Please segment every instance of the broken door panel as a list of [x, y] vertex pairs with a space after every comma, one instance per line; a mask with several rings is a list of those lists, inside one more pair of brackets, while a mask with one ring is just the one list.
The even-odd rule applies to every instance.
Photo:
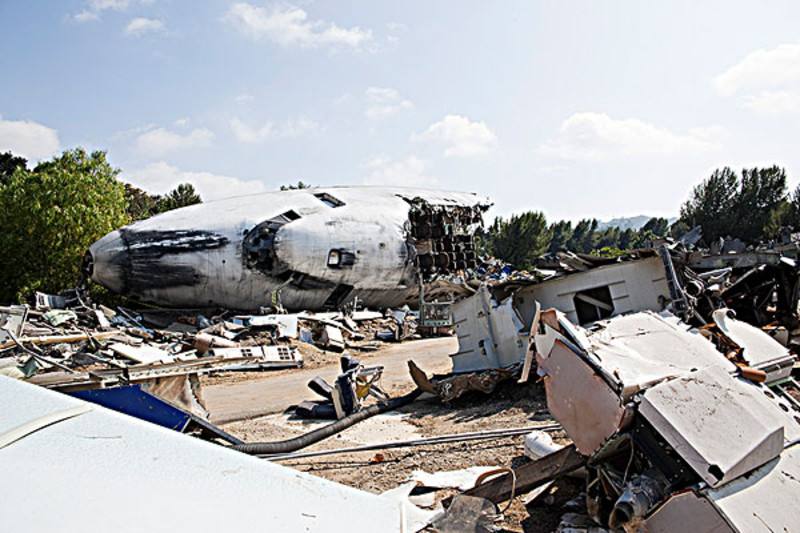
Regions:
[[514, 309], [510, 298], [499, 304], [493, 300], [486, 286], [482, 286], [476, 294], [453, 305], [453, 314], [459, 345], [459, 351], [453, 355], [453, 371], [457, 373], [506, 368], [523, 362], [527, 346], [527, 330]]

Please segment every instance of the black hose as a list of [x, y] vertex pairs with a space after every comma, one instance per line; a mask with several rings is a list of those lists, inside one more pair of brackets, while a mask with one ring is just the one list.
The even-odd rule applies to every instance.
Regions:
[[230, 446], [229, 448], [252, 455], [264, 455], [290, 453], [302, 449], [334, 435], [358, 423], [375, 415], [394, 410], [413, 402], [422, 392], [419, 388], [403, 396], [383, 401], [356, 412], [328, 425], [297, 437], [281, 441], [249, 443]]

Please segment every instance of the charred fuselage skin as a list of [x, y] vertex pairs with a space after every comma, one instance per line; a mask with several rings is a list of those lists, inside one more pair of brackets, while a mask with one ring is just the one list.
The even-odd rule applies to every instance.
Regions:
[[[280, 294], [280, 303], [289, 310], [333, 308], [355, 298], [371, 307], [393, 307], [412, 301], [420, 274], [425, 278], [475, 265], [472, 233], [479, 226], [481, 213], [491, 204], [485, 199], [472, 194], [400, 188], [336, 187], [273, 192], [204, 203], [172, 211], [124, 227], [105, 236], [89, 247], [91, 279], [113, 291], [144, 301], [171, 307], [226, 307], [238, 309], [254, 309], [274, 303], [275, 294]], [[413, 210], [415, 222], [420, 219], [420, 210], [430, 210], [430, 220], [448, 222], [432, 232], [409, 219]], [[432, 238], [419, 239], [420, 230]]]

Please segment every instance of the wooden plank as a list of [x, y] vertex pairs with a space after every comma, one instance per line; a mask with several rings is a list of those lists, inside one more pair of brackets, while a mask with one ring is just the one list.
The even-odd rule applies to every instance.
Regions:
[[[516, 481], [514, 489], [514, 495], [523, 494], [543, 484], [575, 470], [585, 465], [586, 458], [577, 452], [574, 445], [570, 445], [537, 460], [523, 465], [515, 469]], [[508, 500], [512, 495], [512, 478], [509, 473], [484, 483], [465, 492], [466, 495], [485, 498], [495, 503], [499, 503]]]
[[[77, 334], [31, 337], [23, 337], [18, 339], [22, 344], [30, 343], [36, 345], [47, 345], [67, 343], [74, 343], [89, 340], [90, 337], [96, 340], [104, 340], [120, 334], [120, 331], [112, 331], [108, 332], [98, 332], [88, 335], [84, 333]], [[13, 341], [8, 341], [0, 344], [0, 350], [12, 347], [17, 344]]]

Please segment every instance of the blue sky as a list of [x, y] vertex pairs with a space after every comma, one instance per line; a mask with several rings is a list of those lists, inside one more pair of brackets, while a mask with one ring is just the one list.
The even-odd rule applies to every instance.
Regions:
[[354, 184], [416, 185], [479, 192], [493, 198], [497, 215], [533, 208], [544, 211], [550, 219], [637, 215], [674, 216], [693, 185], [718, 166], [785, 165], [793, 187], [800, 167], [800, 2], [677, 1], [559, 2], [400, 1], [196, 2], [172, 0], [4, 1], [0, 2], [0, 146], [36, 160], [75, 146], [106, 150], [125, 179], [157, 193], [184, 181], [193, 182], [207, 199], [272, 189], [300, 180], [317, 185]]

